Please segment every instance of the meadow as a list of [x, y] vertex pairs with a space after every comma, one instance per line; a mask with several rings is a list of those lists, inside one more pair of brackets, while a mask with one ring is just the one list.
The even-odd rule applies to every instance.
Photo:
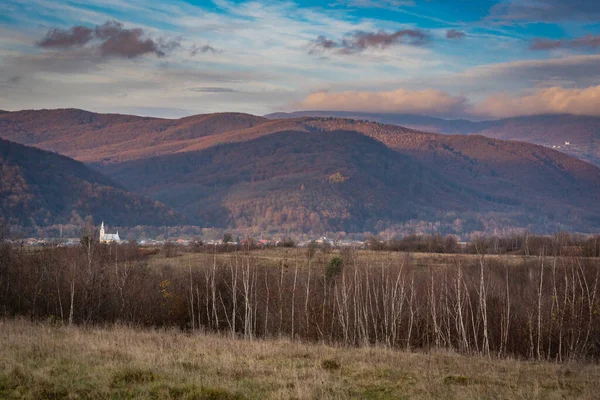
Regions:
[[21, 319], [0, 320], [0, 398], [11, 399], [148, 399], [391, 399], [566, 399], [570, 398], [595, 399], [600, 389], [600, 368], [597, 364], [537, 362], [495, 357], [467, 356], [448, 351], [410, 352], [393, 350], [379, 346], [357, 347], [332, 346], [285, 339], [237, 340], [225, 335], [183, 332], [178, 329], [144, 329], [118, 325], [84, 327], [32, 322]]

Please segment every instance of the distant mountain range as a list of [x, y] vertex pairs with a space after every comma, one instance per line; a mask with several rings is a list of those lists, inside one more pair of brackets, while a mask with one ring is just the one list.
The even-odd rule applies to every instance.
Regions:
[[[427, 229], [446, 233], [499, 232], [514, 228], [525, 228], [538, 232], [552, 232], [563, 229], [584, 232], [597, 231], [600, 227], [600, 168], [550, 148], [522, 142], [499, 140], [476, 134], [450, 135], [423, 132], [399, 126], [346, 118], [300, 116], [296, 118], [272, 119], [237, 113], [205, 114], [174, 120], [94, 113], [69, 109], [0, 113], [0, 137], [59, 152], [82, 161], [116, 181], [126, 189], [161, 202], [185, 216], [188, 223], [206, 227], [229, 227], [254, 229], [263, 232], [314, 232], [339, 231], [356, 232], [394, 230], [403, 232]], [[453, 121], [458, 125], [479, 124], [466, 121]]]
[[302, 111], [289, 113], [275, 113], [265, 116], [272, 119], [311, 117], [326, 117], [349, 118], [403, 126], [421, 131], [448, 134], [478, 134], [497, 139], [522, 141], [547, 146], [577, 157], [594, 164], [600, 167], [600, 117], [577, 116], [571, 115], [546, 115], [519, 117], [489, 121], [475, 122], [462, 119], [451, 120], [408, 114], [386, 114], [334, 111]]
[[125, 226], [130, 225], [172, 225], [184, 223], [181, 215], [158, 202], [127, 191], [108, 178], [79, 162], [57, 154], [0, 139], [0, 219], [12, 225], [29, 226], [45, 226], [55, 224], [64, 224], [90, 215], [99, 219], [104, 219], [108, 224]]

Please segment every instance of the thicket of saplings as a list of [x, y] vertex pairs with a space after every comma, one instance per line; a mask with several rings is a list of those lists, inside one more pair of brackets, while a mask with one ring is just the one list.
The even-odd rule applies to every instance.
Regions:
[[316, 254], [314, 248], [292, 250], [276, 267], [252, 251], [223, 254], [200, 253], [178, 264], [171, 259], [161, 267], [156, 261], [149, 265], [147, 251], [134, 245], [104, 245], [84, 236], [79, 247], [33, 250], [4, 244], [0, 248], [0, 312], [6, 317], [20, 316], [66, 324], [123, 323], [154, 327], [175, 326], [188, 331], [211, 331], [247, 339], [279, 337], [349, 346], [379, 345], [399, 349], [449, 349], [465, 353], [563, 361], [575, 359], [600, 360], [600, 270], [594, 258], [555, 254], [542, 247], [539, 256], [524, 257], [518, 266], [509, 257], [448, 255], [446, 264], [425, 265], [413, 263], [409, 254], [392, 257], [377, 257], [377, 263], [363, 253], [348, 249]]

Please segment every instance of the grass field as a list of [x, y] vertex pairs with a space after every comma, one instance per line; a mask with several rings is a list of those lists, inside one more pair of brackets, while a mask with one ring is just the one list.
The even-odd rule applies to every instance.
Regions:
[[[402, 252], [359, 250], [353, 250], [352, 254], [357, 263], [367, 263], [373, 266], [399, 264], [408, 260], [416, 267], [443, 266], [452, 265], [457, 257], [464, 262], [477, 262], [479, 256], [471, 254], [406, 253]], [[307, 256], [307, 248], [271, 248], [262, 250], [244, 251], [216, 254], [217, 260], [229, 261], [248, 253], [253, 259], [267, 266], [279, 266], [283, 263], [292, 263], [298, 260], [301, 266], [306, 264]], [[183, 251], [186, 249], [179, 249], [174, 256], [169, 258], [165, 257], [163, 252], [158, 252], [149, 258], [149, 265], [169, 265], [173, 267], [184, 267], [193, 266], [196, 261], [208, 259], [212, 260], [213, 254], [209, 252], [205, 253], [194, 253]], [[510, 255], [485, 255], [486, 259], [497, 260], [510, 266], [518, 266], [529, 260], [535, 260], [536, 256]], [[325, 253], [318, 249], [311, 259], [311, 264], [316, 265], [320, 264], [324, 265], [334, 256], [338, 256], [342, 253], [337, 249], [333, 249], [329, 252]], [[600, 265], [600, 259], [597, 264]]]
[[439, 352], [428, 354], [392, 351], [382, 348], [337, 348], [316, 344], [295, 343], [285, 340], [246, 341], [213, 335], [188, 334], [177, 331], [144, 330], [119, 326], [84, 328], [36, 324], [21, 320], [0, 320], [0, 398], [59, 399], [86, 399], [90, 398], [123, 399], [129, 398], [184, 399], [408, 399], [416, 398], [431, 399], [560, 399], [571, 398], [596, 399], [600, 390], [600, 366], [589, 364], [567, 364], [537, 363], [514, 360], [501, 360]]

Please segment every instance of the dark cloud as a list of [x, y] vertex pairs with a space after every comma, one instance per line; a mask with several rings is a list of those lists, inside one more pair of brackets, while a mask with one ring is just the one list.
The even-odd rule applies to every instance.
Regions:
[[49, 48], [67, 48], [77, 46], [83, 46], [92, 40], [94, 36], [94, 32], [93, 30], [83, 26], [75, 26], [68, 30], [64, 30], [57, 28], [52, 29], [46, 33], [46, 37], [38, 42], [37, 43], [40, 47]]
[[235, 93], [239, 91], [233, 89], [221, 87], [195, 87], [187, 89], [190, 91], [205, 93]]
[[589, 48], [591, 49], [600, 47], [600, 35], [593, 35], [589, 34], [580, 38], [555, 40], [539, 38], [535, 39], [529, 48], [532, 50], [550, 50], [562, 48], [575, 49]]
[[501, 22], [518, 21], [526, 21], [530, 22], [543, 21], [547, 22], [552, 21], [565, 21], [569, 20], [588, 21], [600, 21], [600, 1], [594, 0], [513, 0], [498, 4], [491, 8], [489, 19], [496, 20]]
[[387, 33], [383, 31], [375, 32], [357, 32], [353, 34], [351, 38], [342, 40], [344, 48], [361, 51], [370, 47], [386, 48], [392, 45], [402, 43], [414, 45], [420, 45], [424, 43], [428, 40], [428, 35], [420, 30], [400, 30], [393, 33]]
[[123, 24], [117, 21], [112, 20], [106, 22], [102, 25], [95, 27], [95, 34], [98, 38], [103, 39], [108, 39], [112, 37], [116, 36], [123, 31]]
[[120, 56], [129, 58], [133, 58], [148, 53], [154, 53], [159, 56], [164, 56], [164, 52], [158, 48], [157, 44], [151, 39], [142, 39], [142, 29], [134, 29], [122, 31], [106, 40], [100, 47], [103, 56]]
[[82, 26], [76, 26], [66, 30], [55, 28], [50, 30], [44, 39], [37, 43], [42, 48], [81, 48], [89, 44], [94, 49], [98, 49], [102, 57], [115, 57], [134, 58], [146, 54], [154, 54], [161, 58], [181, 45], [179, 40], [168, 40], [164, 38], [153, 39], [147, 36], [141, 28], [125, 29], [122, 23], [115, 21], [108, 21], [102, 25], [98, 25], [93, 29]]
[[325, 50], [331, 50], [335, 49], [339, 52], [345, 54], [356, 53], [361, 52], [369, 48], [377, 48], [382, 49], [399, 44], [406, 44], [418, 46], [426, 43], [429, 39], [429, 35], [423, 31], [418, 29], [410, 30], [400, 30], [392, 33], [388, 33], [384, 31], [370, 32], [359, 31], [351, 33], [338, 42], [322, 36], [317, 37], [312, 43], [311, 53], [321, 52]]
[[215, 54], [220, 52], [219, 50], [209, 45], [199, 46], [198, 46], [194, 44], [190, 50], [190, 54], [191, 56], [195, 56], [199, 53], [211, 53]]
[[333, 40], [329, 39], [324, 36], [320, 35], [312, 42], [312, 46], [309, 52], [309, 54], [321, 53], [325, 50], [329, 50], [337, 48], [341, 46]]
[[447, 31], [446, 36], [447, 39], [461, 39], [465, 37], [467, 33], [453, 29], [451, 29]]

